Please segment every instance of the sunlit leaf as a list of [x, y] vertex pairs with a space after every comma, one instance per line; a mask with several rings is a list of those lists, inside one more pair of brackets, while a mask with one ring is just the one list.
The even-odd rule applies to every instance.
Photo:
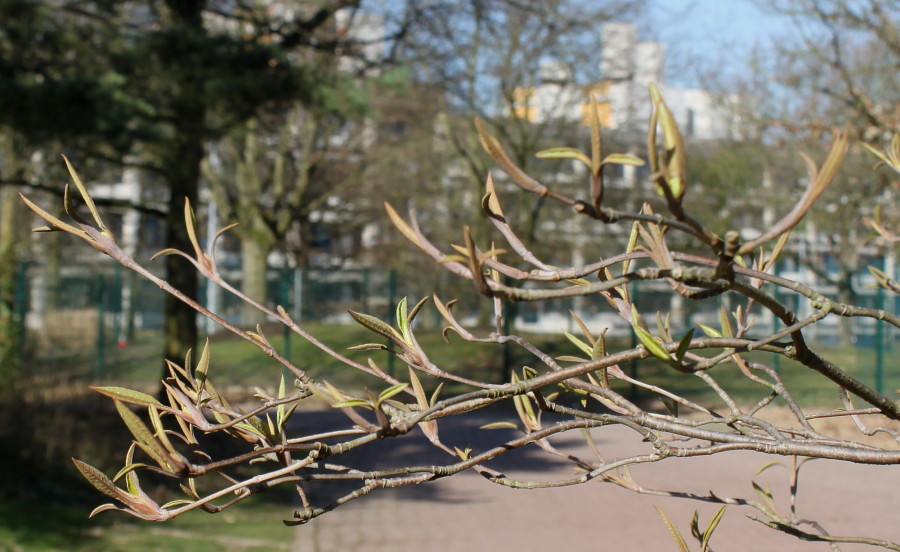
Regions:
[[381, 392], [378, 397], [378, 403], [382, 402], [404, 391], [410, 385], [407, 383], [401, 383], [390, 387]]
[[557, 147], [538, 151], [535, 157], [543, 159], [571, 159], [581, 161], [590, 171], [592, 168], [591, 159], [578, 149], [570, 147]]
[[150, 406], [165, 407], [157, 399], [147, 394], [137, 391], [120, 387], [104, 387], [90, 386], [91, 389], [99, 393], [122, 402], [142, 406]]
[[519, 426], [511, 422], [495, 422], [487, 424], [480, 426], [480, 429], [490, 430], [497, 429], [508, 429], [521, 430]]
[[690, 552], [690, 550], [681, 534], [676, 527], [664, 512], [662, 509], [654, 505], [654, 507], [662, 518], [672, 537], [678, 547], [680, 552]]

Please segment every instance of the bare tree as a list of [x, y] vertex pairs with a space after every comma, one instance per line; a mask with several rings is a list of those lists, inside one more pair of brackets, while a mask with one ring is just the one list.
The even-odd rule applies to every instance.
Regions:
[[[215, 513], [279, 485], [295, 486], [302, 504], [288, 523], [303, 524], [379, 489], [424, 483], [472, 469], [491, 483], [516, 488], [540, 488], [603, 481], [640, 493], [682, 497], [758, 510], [765, 525], [805, 539], [833, 542], [860, 542], [899, 550], [900, 544], [867, 537], [829, 535], [815, 526], [808, 530], [794, 510], [782, 514], [768, 492], [760, 488], [754, 497], [687, 494], [676, 489], [649, 489], [632, 477], [626, 466], [746, 450], [793, 457], [827, 458], [872, 465], [900, 464], [900, 405], [813, 351], [802, 331], [827, 317], [865, 317], [900, 328], [900, 318], [895, 313], [836, 302], [799, 282], [786, 280], [769, 272], [790, 234], [837, 175], [850, 143], [847, 134], [837, 130], [824, 162], [810, 166], [807, 190], [791, 210], [752, 240], [743, 242], [736, 231], [717, 235], [691, 214], [692, 195], [702, 193], [688, 184], [683, 141], [670, 111], [655, 88], [650, 88], [654, 110], [648, 135], [653, 187], [663, 199], [667, 213], [623, 211], [605, 203], [600, 175], [616, 157], [603, 152], [595, 109], [590, 152], [566, 151], [589, 171], [588, 201], [542, 185], [515, 164], [497, 138], [482, 130], [481, 139], [493, 159], [523, 191], [571, 207], [576, 214], [599, 224], [630, 224], [630, 243], [620, 254], [586, 265], [558, 267], [534, 255], [509, 223], [489, 174], [482, 204], [490, 223], [504, 238], [506, 251], [490, 247], [466, 227], [461, 246], [442, 249], [424, 234], [413, 212], [406, 218], [387, 204], [388, 216], [405, 238], [448, 272], [469, 283], [495, 306], [495, 329], [481, 336], [466, 327], [453, 313], [453, 303], [433, 294], [433, 301], [454, 339], [491, 344], [512, 343], [534, 357], [503, 384], [472, 380], [436, 365], [419, 343], [414, 321], [428, 300], [398, 303], [396, 326], [364, 313], [350, 312], [357, 322], [394, 345], [394, 354], [409, 367], [403, 378], [390, 376], [371, 359], [363, 364], [320, 343], [279, 308], [270, 308], [231, 290], [350, 368], [382, 381], [383, 391], [359, 393], [317, 381], [280, 354], [262, 335], [237, 327], [188, 298], [122, 253], [74, 171], [71, 177], [90, 214], [90, 223], [66, 204], [75, 224], [64, 223], [26, 199], [27, 203], [50, 227], [79, 237], [263, 351], [295, 377], [291, 391], [282, 379], [275, 394], [256, 392], [257, 407], [245, 411], [229, 403], [213, 384], [210, 346], [180, 365], [170, 361], [171, 377], [164, 382], [168, 403], [122, 387], [95, 388], [113, 400], [134, 438], [119, 476], [127, 481], [126, 489], [92, 466], [75, 459], [77, 468], [99, 491], [116, 500], [93, 511], [118, 510], [145, 520], [164, 521], [196, 508]], [[573, 313], [582, 335], [568, 335], [574, 355], [555, 358], [522, 337], [503, 332], [504, 301], [534, 301], [593, 295], [602, 297], [635, 333], [640, 345], [622, 350], [608, 349], [603, 328], [590, 327]], [[719, 305], [721, 323], [677, 336], [662, 312], [649, 324], [633, 302], [628, 285], [638, 281], [660, 281], [685, 298]], [[373, 470], [358, 468], [346, 453], [404, 435], [417, 428], [447, 457], [446, 463], [424, 464], [406, 455], [400, 465]], [[509, 419], [482, 429], [509, 428], [518, 434], [480, 450], [463, 449], [441, 438], [441, 423], [449, 417], [465, 417], [488, 406], [511, 402]], [[557, 480], [519, 480], [492, 468], [492, 459], [529, 445], [574, 464], [582, 474]], [[816, 409], [786, 387], [778, 371], [747, 353], [764, 351], [801, 363], [812, 376], [831, 381], [839, 393], [835, 404]], [[656, 362], [686, 378], [697, 378], [712, 390], [716, 402], [704, 405], [652, 380], [631, 378], [621, 367], [631, 362]], [[299, 405], [321, 402], [346, 414], [347, 426], [321, 433], [299, 431], [289, 423]], [[594, 437], [613, 425], [627, 428], [642, 450], [619, 457], [606, 457]], [[148, 470], [178, 481], [185, 497], [161, 506], [141, 486], [140, 475]], [[245, 453], [213, 459], [194, 433], [224, 433], [248, 444]], [[312, 483], [352, 483], [353, 490], [324, 505], [311, 502], [303, 486]], [[192, 230], [192, 250], [181, 253], [209, 280], [224, 285], [212, 256], [202, 250]], [[595, 455], [581, 457], [559, 451], [551, 439], [570, 432], [582, 432]], [[860, 430], [859, 439], [848, 439], [812, 426], [820, 418], [851, 418]], [[773, 295], [775, 290], [796, 295], [812, 307], [812, 313], [802, 318]], [[726, 389], [738, 379], [757, 390], [755, 399], [740, 405]], [[670, 247], [670, 234], [688, 235], [705, 254], [684, 253]], [[777, 399], [789, 407], [791, 421], [772, 423], [765, 415]], [[659, 401], [637, 404], [625, 396], [628, 385], [637, 385]], [[463, 390], [449, 397], [425, 391], [439, 382], [461, 384]], [[780, 323], [777, 329], [755, 325], [751, 310], [766, 311]], [[894, 445], [864, 445], [861, 437], [878, 433], [888, 434]], [[238, 468], [253, 463], [267, 467], [251, 477], [241, 476]], [[715, 523], [698, 534], [706, 547]], [[382, 344], [362, 344], [356, 350], [384, 349]], [[147, 424], [133, 409], [146, 410]]]
[[[786, 165], [776, 161], [785, 145], [793, 145], [796, 149], [819, 148], [832, 126], [840, 126], [856, 139], [884, 149], [900, 122], [900, 93], [894, 83], [900, 64], [900, 46], [897, 15], [900, 4], [894, 1], [804, 0], [798, 1], [762, 0], [755, 2], [766, 10], [790, 19], [794, 30], [790, 36], [782, 36], [751, 59], [749, 70], [742, 72], [738, 82], [718, 85], [736, 91], [741, 96], [740, 115], [748, 139], [757, 141], [764, 150], [765, 179], [776, 185], [774, 201], [785, 192], [801, 194], [803, 164]], [[864, 223], [880, 207], [888, 217], [896, 217], [898, 181], [888, 173], [863, 170], [873, 162], [869, 153], [854, 147], [844, 164], [853, 168], [840, 177], [824, 199], [827, 207], [809, 217], [805, 226], [811, 239], [801, 253], [793, 252], [798, 260], [827, 284], [835, 288], [841, 301], [857, 302], [853, 280], [871, 257], [884, 251], [862, 245], [872, 232]], [[843, 341], [850, 344], [853, 333], [848, 319], [841, 323]], [[834, 217], [836, 210], [856, 212], [856, 217]], [[827, 271], [826, 264], [836, 267]]]

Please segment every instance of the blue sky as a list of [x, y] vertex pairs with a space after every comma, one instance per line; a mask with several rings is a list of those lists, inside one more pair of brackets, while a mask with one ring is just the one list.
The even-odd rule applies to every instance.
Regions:
[[717, 67], [725, 67], [735, 62], [739, 67], [749, 51], [756, 45], [767, 45], [774, 37], [783, 36], [792, 27], [788, 20], [766, 13], [749, 0], [652, 0], [650, 23], [644, 27], [648, 38], [667, 44], [668, 82], [681, 86], [699, 86], [699, 72]]

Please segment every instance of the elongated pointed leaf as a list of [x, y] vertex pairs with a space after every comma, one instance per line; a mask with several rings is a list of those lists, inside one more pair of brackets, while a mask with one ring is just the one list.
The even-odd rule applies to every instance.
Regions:
[[210, 355], [209, 338], [207, 337], [197, 366], [194, 372], [195, 378], [197, 382], [197, 392], [202, 395], [204, 389], [208, 378], [209, 365], [210, 361]]
[[492, 175], [489, 171], [485, 184], [486, 192], [482, 200], [482, 208], [489, 216], [501, 222], [506, 222], [505, 218], [494, 184]]
[[665, 102], [656, 85], [650, 83], [650, 93], [655, 111], [658, 111], [658, 119], [663, 132], [663, 140], [665, 151], [665, 165], [664, 169], [667, 183], [674, 198], [680, 201], [684, 194], [686, 181], [685, 171], [686, 167], [684, 142], [674, 117]]
[[361, 325], [382, 336], [395, 341], [403, 341], [403, 337], [391, 326], [377, 318], [370, 315], [355, 312], [348, 310], [348, 313]]
[[355, 398], [357, 399], [350, 399], [338, 402], [332, 405], [333, 408], [363, 407], [372, 408], [372, 405], [370, 401], [365, 399]]
[[707, 336], [715, 338], [720, 338], [724, 335], [718, 330], [710, 326], [700, 323], [696, 323]]
[[120, 387], [107, 387], [89, 386], [89, 388], [101, 394], [119, 401], [140, 406], [148, 406], [165, 407], [157, 399], [147, 394], [137, 391]]
[[678, 547], [680, 552], [690, 552], [690, 550], [681, 534], [662, 509], [654, 505], [654, 507], [662, 518], [673, 539]]
[[389, 203], [385, 202], [384, 205], [387, 212], [392, 222], [403, 235], [414, 244], [418, 246], [419, 244], [419, 239], [417, 234], [412, 228], [396, 211]]
[[168, 455], [166, 450], [140, 418], [120, 401], [115, 401], [116, 408], [129, 430], [134, 436], [139, 447], [154, 459], [163, 470], [171, 471]]
[[118, 500], [121, 500], [124, 491], [118, 487], [104, 474], [92, 466], [73, 457], [72, 460], [78, 470], [87, 481], [99, 491], [105, 495]]
[[587, 344], [577, 337], [568, 332], [564, 330], [564, 334], [570, 342], [571, 342], [589, 357], [593, 356], [592, 355], [592, 347]]
[[381, 392], [378, 397], [378, 404], [404, 391], [410, 385], [407, 383], [401, 383], [390, 387]]
[[406, 342], [411, 342], [408, 323], [407, 298], [403, 297], [396, 306], [395, 318], [400, 332]]
[[709, 542], [714, 532], [724, 515], [726, 508], [724, 504], [714, 515], [709, 524], [703, 533], [701, 543], [701, 552], [706, 552], [708, 548]]
[[635, 156], [627, 154], [610, 154], [603, 159], [602, 163], [605, 164], [631, 165], [632, 166], [642, 166], [646, 163], [641, 159]]
[[521, 431], [521, 429], [518, 425], [511, 422], [504, 422], [495, 422], [487, 424], [480, 426], [480, 429], [488, 430], [497, 429], [512, 429]]
[[429, 298], [428, 296], [424, 296], [410, 311], [408, 317], [409, 324], [412, 324], [418, 314], [423, 306], [428, 302]]
[[113, 237], [103, 222], [101, 218], [94, 202], [82, 181], [65, 155], [62, 156], [72, 180], [89, 210], [97, 226], [101, 231], [105, 235]]
[[589, 170], [592, 170], [592, 166], [591, 159], [578, 149], [570, 147], [557, 147], [539, 151], [536, 155], [537, 158], [546, 159], [570, 159], [577, 160], [584, 164]]
[[357, 351], [382, 350], [388, 350], [388, 347], [386, 345], [379, 343], [368, 343], [355, 346], [348, 347], [348, 350]]
[[675, 357], [679, 362], [682, 361], [685, 355], [689, 349], [694, 334], [694, 330], [692, 327], [681, 339], [675, 354]]

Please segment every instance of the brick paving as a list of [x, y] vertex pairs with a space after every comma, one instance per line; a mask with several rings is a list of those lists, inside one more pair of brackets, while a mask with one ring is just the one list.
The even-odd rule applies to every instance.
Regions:
[[[690, 536], [689, 524], [694, 511], [699, 509], [702, 528], [719, 506], [690, 500], [641, 495], [600, 482], [562, 488], [534, 490], [517, 490], [494, 485], [473, 472], [420, 485], [394, 489], [381, 489], [297, 528], [293, 552], [435, 552], [452, 551], [561, 550], [579, 552], [678, 550], [652, 505], [663, 508], [695, 550], [700, 548]], [[798, 512], [801, 517], [815, 519], [834, 534], [868, 536], [900, 542], [900, 470], [895, 467], [875, 467], [816, 460], [802, 468]], [[672, 480], [679, 489], [699, 493], [751, 497], [750, 478], [771, 485], [780, 508], [787, 511], [787, 471], [775, 468], [756, 476], [755, 471], [773, 458], [752, 453], [728, 453], [708, 458], [676, 459], [632, 468], [633, 477], [646, 487], [659, 487]], [[712, 543], [717, 551], [828, 551], [826, 543], [807, 543], [766, 528], [744, 517], [755, 510], [730, 505]], [[509, 475], [524, 479], [564, 478], [573, 475], [572, 466], [535, 450], [518, 452], [491, 465]], [[391, 454], [416, 459], [414, 463], [432, 463], [449, 458], [433, 451], [420, 434], [403, 437], [403, 443], [379, 443], [378, 451], [353, 461], [368, 467], [391, 465]], [[503, 432], [471, 432], [489, 419], [482, 415], [457, 426], [441, 425], [444, 442], [462, 447], [471, 444], [476, 451], [489, 445], [483, 442], [471, 443], [472, 435], [493, 440], [503, 439]], [[642, 449], [622, 428], [605, 428], [594, 433], [600, 448], [609, 457]], [[562, 448], [585, 452], [576, 435], [554, 442]], [[328, 500], [325, 490], [311, 489], [318, 506]], [[864, 545], [841, 545], [844, 552], [874, 550]]]

